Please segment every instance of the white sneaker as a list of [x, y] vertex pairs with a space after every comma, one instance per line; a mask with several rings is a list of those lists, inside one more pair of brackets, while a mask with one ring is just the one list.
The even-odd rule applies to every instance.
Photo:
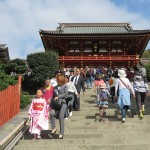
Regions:
[[123, 124], [126, 120], [125, 118], [122, 118], [122, 119]]
[[38, 134], [37, 139], [41, 139], [41, 136], [39, 135]]
[[66, 120], [68, 120], [67, 116], [65, 119]]
[[71, 113], [70, 111], [69, 116], [72, 116], [72, 112]]
[[127, 115], [130, 116], [131, 114], [131, 110], [129, 108], [127, 111]]

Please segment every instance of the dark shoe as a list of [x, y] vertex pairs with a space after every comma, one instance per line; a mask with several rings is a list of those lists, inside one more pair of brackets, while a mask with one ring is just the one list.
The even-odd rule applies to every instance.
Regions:
[[81, 109], [77, 109], [74, 111], [81, 111]]
[[103, 117], [107, 116], [106, 115], [106, 112], [103, 112]]

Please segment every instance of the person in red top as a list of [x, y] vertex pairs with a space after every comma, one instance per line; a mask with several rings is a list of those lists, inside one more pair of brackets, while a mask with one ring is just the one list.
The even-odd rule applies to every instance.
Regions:
[[102, 75], [97, 74], [96, 77], [94, 85], [95, 83], [95, 90], [93, 91], [97, 92], [99, 86], [102, 86], [100, 85], [105, 84], [104, 80], [102, 79]]
[[45, 80], [45, 86], [43, 88], [43, 93], [44, 91], [43, 99], [44, 97], [47, 103], [47, 107], [49, 107], [50, 102], [53, 96], [54, 90], [53, 86], [51, 86], [50, 81], [49, 77], [48, 79], [47, 77]]

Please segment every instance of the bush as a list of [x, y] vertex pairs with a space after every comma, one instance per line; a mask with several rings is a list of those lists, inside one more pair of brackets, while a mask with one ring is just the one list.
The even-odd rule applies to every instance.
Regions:
[[20, 107], [22, 109], [29, 105], [31, 101], [30, 94], [29, 96], [28, 92], [23, 92], [22, 90], [21, 94], [21, 98]]
[[0, 73], [0, 91], [6, 89], [9, 85], [13, 85], [17, 83], [17, 79], [14, 77], [10, 77], [12, 76], [7, 75], [4, 73]]
[[[42, 87], [44, 82], [44, 79], [47, 77], [52, 78], [54, 74], [54, 71], [58, 70], [59, 66], [58, 59], [58, 54], [56, 52], [52, 51], [49, 51], [45, 52], [40, 52], [31, 54], [27, 56], [27, 60], [29, 68], [33, 71], [29, 77], [28, 75], [24, 76], [23, 87], [27, 87], [28, 85], [28, 89], [24, 89], [28, 91], [31, 89], [32, 91], [34, 88], [34, 91], [38, 88]], [[29, 88], [30, 86], [30, 89]]]
[[6, 74], [4, 70], [4, 66], [6, 66], [4, 64], [0, 64], [0, 91], [6, 89], [9, 85], [13, 85], [17, 83], [17, 76], [11, 76]]

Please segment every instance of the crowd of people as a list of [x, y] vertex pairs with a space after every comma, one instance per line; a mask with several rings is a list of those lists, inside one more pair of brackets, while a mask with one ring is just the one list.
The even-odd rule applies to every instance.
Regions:
[[30, 119], [30, 127], [29, 131], [33, 136], [34, 139], [41, 139], [41, 130], [49, 130], [49, 121], [51, 124], [51, 130], [52, 128], [51, 134], [54, 135], [57, 131], [55, 120], [57, 118], [59, 119], [60, 131], [58, 139], [63, 139], [64, 133], [64, 119], [68, 119], [68, 118], [73, 116], [73, 111], [81, 111], [80, 107], [80, 103], [81, 89], [84, 96], [87, 88], [88, 89], [94, 90], [97, 99], [96, 103], [99, 109], [100, 120], [104, 120], [106, 114], [106, 110], [109, 105], [108, 103], [108, 99], [111, 98], [112, 103], [117, 102], [121, 110], [122, 118], [122, 122], [126, 122], [126, 112], [130, 111], [131, 103], [131, 98], [135, 97], [137, 105], [137, 108], [139, 112], [139, 118], [142, 119], [144, 115], [145, 109], [145, 98], [149, 90], [146, 75], [146, 70], [141, 62], [132, 69], [118, 68], [113, 69], [111, 68], [107, 69], [103, 67], [101, 68], [97, 68], [91, 67], [90, 69], [87, 65], [83, 70], [83, 68], [79, 69], [75, 67], [68, 69], [66, 68], [56, 71], [53, 78], [51, 79], [47, 77], [45, 80], [45, 84], [42, 88], [37, 90], [36, 97], [32, 101], [28, 114]]

